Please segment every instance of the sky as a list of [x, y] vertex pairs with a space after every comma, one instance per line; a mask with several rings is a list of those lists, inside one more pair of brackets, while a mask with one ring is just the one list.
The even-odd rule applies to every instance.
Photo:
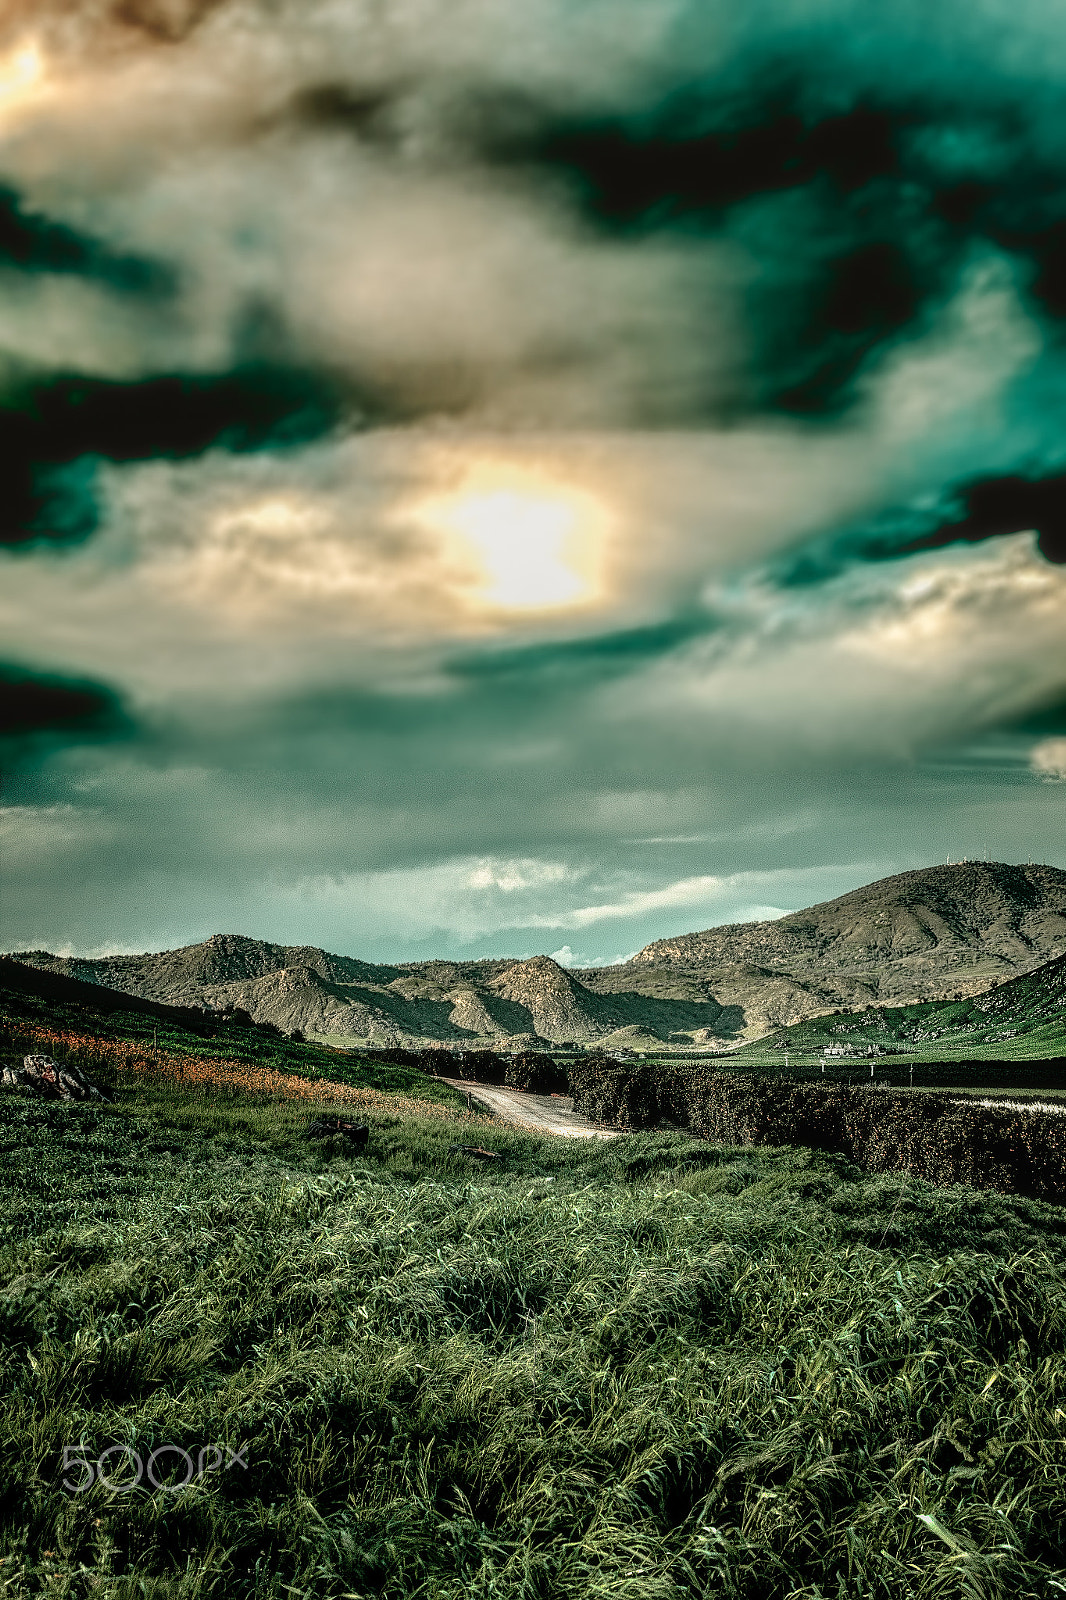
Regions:
[[891, 873], [968, 856], [1066, 865], [1066, 161], [1061, 7], [1049, 0], [729, 0], [9, 0], [0, 23], [0, 945], [83, 954], [163, 949], [228, 931], [391, 961], [547, 952], [574, 968], [622, 960], [654, 938], [803, 907]]

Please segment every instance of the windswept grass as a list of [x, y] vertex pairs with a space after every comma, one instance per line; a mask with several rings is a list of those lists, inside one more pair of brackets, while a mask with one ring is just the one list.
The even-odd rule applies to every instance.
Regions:
[[[1038, 1203], [890, 1177], [864, 1179], [840, 1159], [799, 1151], [717, 1149], [662, 1132], [572, 1145], [479, 1123], [475, 1141], [502, 1154], [490, 1167], [448, 1147], [464, 1139], [458, 1110], [413, 1117], [370, 1106], [371, 1150], [356, 1161], [302, 1138], [307, 1107], [251, 1097], [182, 1097], [180, 1084], [131, 1079], [114, 1108], [0, 1101], [6, 1199], [0, 1215], [0, 1597], [218, 1597], [629, 1600], [693, 1595], [814, 1600], [985, 1600], [1066, 1594], [1062, 1525], [1066, 1465], [1066, 1214]], [[124, 1493], [130, 1461], [165, 1444], [181, 1448], [204, 1474], [179, 1490], [167, 1466]], [[112, 1477], [81, 1492], [63, 1451], [79, 1446]]]

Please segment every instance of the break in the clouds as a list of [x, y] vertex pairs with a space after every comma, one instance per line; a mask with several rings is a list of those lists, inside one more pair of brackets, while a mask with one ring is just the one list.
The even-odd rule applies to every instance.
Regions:
[[263, 0], [40, 0], [8, 7], [0, 24], [0, 604], [4, 693], [6, 943], [93, 948], [164, 944], [228, 928], [394, 957], [447, 950], [557, 950], [571, 964], [615, 959], [660, 933], [793, 907], [902, 866], [964, 853], [1066, 860], [1061, 785], [1066, 717], [1066, 160], [1061, 147], [1061, 18], [1047, 1], [868, 5], [772, 0], [746, 7], [666, 0], [276, 3]]

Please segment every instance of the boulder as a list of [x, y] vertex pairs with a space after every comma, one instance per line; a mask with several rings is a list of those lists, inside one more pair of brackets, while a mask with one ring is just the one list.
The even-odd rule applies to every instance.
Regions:
[[70, 1063], [60, 1064], [47, 1055], [35, 1054], [25, 1056], [22, 1066], [5, 1066], [0, 1077], [0, 1087], [29, 1094], [34, 1097], [66, 1101], [94, 1099], [101, 1100], [106, 1098], [85, 1076], [78, 1067]]

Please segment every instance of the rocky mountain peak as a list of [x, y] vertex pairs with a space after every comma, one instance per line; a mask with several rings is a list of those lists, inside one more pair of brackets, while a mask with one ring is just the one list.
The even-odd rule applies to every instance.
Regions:
[[610, 1029], [599, 1017], [603, 1003], [548, 956], [537, 956], [515, 964], [489, 983], [491, 987], [501, 997], [525, 1008], [532, 1016], [536, 1034], [554, 1041], [594, 1038]]

